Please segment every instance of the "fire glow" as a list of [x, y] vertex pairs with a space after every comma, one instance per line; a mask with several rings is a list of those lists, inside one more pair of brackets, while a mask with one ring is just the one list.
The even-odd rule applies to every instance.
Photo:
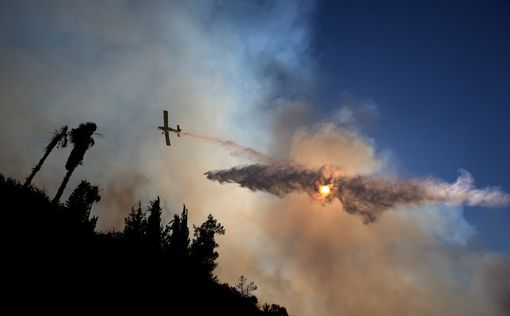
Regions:
[[320, 193], [322, 197], [327, 197], [331, 193], [331, 189], [329, 185], [321, 185], [319, 189], [319, 193]]

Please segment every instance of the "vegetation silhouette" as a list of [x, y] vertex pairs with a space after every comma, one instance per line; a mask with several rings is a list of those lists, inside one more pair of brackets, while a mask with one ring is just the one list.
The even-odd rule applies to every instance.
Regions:
[[85, 152], [92, 146], [94, 145], [94, 141], [92, 137], [97, 128], [95, 123], [88, 122], [80, 124], [77, 128], [71, 130], [70, 135], [70, 140], [73, 145], [73, 148], [71, 152], [65, 165], [67, 172], [52, 202], [58, 203], [69, 180], [72, 174], [78, 165], [81, 165], [84, 157]]
[[244, 296], [247, 297], [251, 296], [254, 291], [257, 290], [257, 285], [256, 287], [255, 282], [252, 281], [248, 283], [248, 280], [243, 276], [245, 275], [241, 275], [238, 282], [235, 287], [238, 291], [240, 293]]
[[242, 275], [237, 286], [220, 283], [214, 273], [218, 257], [216, 235], [225, 234], [225, 228], [210, 214], [201, 226], [193, 226], [193, 238], [191, 239], [188, 224], [188, 210], [184, 204], [180, 214], [175, 214], [170, 222], [164, 226], [161, 217], [163, 210], [158, 196], [144, 209], [141, 202], [125, 218], [125, 226], [122, 232], [97, 232], [95, 228], [98, 217], [90, 215], [93, 204], [100, 201], [99, 188], [86, 181], [81, 181], [64, 204], [57, 202], [72, 172], [83, 159], [84, 153], [93, 143], [91, 136], [96, 128], [95, 123], [85, 123], [70, 132], [74, 147], [66, 164], [67, 174], [55, 199], [51, 201], [45, 192], [31, 185], [24, 184], [0, 174], [0, 199], [3, 205], [0, 217], [0, 247], [4, 264], [0, 269], [4, 291], [3, 302], [19, 300], [32, 303], [40, 311], [45, 308], [52, 311], [62, 309], [69, 313], [68, 305], [73, 308], [107, 311], [118, 313], [139, 311], [144, 314], [153, 314], [162, 311], [171, 315], [288, 315], [285, 308], [276, 304], [259, 305], [257, 297], [253, 293], [257, 287]]
[[44, 162], [49, 155], [55, 147], [67, 147], [68, 126], [63, 126], [60, 130], [56, 130], [52, 133], [53, 135], [48, 144], [45, 148], [45, 152], [43, 156], [39, 161], [37, 165], [33, 168], [31, 173], [24, 183], [24, 187], [30, 185], [32, 180], [36, 174], [41, 168]]

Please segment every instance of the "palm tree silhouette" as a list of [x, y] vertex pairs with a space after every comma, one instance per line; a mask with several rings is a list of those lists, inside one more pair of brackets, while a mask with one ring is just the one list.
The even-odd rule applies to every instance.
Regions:
[[92, 136], [97, 128], [96, 124], [91, 122], [90, 122], [80, 124], [77, 128], [71, 130], [70, 135], [70, 140], [73, 145], [73, 148], [66, 163], [65, 167], [67, 172], [53, 200], [54, 203], [58, 203], [69, 180], [71, 175], [77, 166], [81, 164], [83, 160], [85, 152], [92, 146], [94, 145], [94, 141], [91, 136]]
[[29, 186], [36, 173], [40, 170], [44, 162], [51, 152], [55, 147], [66, 147], [67, 143], [68, 127], [64, 125], [60, 130], [56, 130], [52, 133], [53, 136], [48, 144], [45, 148], [45, 152], [43, 156], [39, 161], [37, 165], [33, 168], [31, 173], [24, 183], [24, 187]]

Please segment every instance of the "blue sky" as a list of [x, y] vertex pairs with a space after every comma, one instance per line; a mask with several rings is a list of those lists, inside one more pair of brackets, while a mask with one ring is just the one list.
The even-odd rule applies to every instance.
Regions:
[[[505, 1], [378, 1], [325, 1], [319, 3], [314, 25], [313, 50], [318, 62], [318, 94], [326, 110], [334, 108], [341, 99], [340, 90], [361, 98], [368, 98], [377, 104], [379, 116], [376, 125], [368, 134], [376, 140], [379, 149], [391, 149], [399, 160], [400, 167], [413, 176], [434, 175], [452, 182], [457, 175], [456, 170], [463, 167], [472, 173], [479, 187], [498, 184], [506, 191], [510, 191], [510, 139], [510, 125], [508, 121], [510, 113], [510, 3]], [[480, 233], [473, 246], [481, 245], [510, 254], [510, 235], [506, 232], [510, 219], [510, 209], [485, 209], [465, 206], [465, 215]]]

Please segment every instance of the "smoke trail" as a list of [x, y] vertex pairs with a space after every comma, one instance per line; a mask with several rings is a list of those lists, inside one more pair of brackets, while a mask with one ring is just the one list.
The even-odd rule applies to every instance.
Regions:
[[229, 150], [231, 155], [248, 159], [255, 162], [266, 164], [273, 164], [278, 163], [278, 161], [253, 149], [248, 147], [244, 147], [230, 140], [225, 140], [218, 138], [183, 132], [182, 135], [206, 142], [220, 145]]
[[[466, 171], [462, 170], [459, 178], [455, 183], [451, 184], [435, 179], [400, 181], [380, 177], [366, 176], [344, 176], [325, 167], [315, 170], [309, 170], [298, 166], [282, 165], [264, 165], [256, 164], [243, 167], [234, 167], [230, 169], [206, 172], [205, 174], [209, 180], [225, 183], [237, 183], [242, 187], [246, 187], [255, 191], [264, 191], [281, 197], [289, 192], [300, 191], [308, 193], [311, 197], [325, 201], [330, 201], [334, 198], [338, 199], [348, 213], [361, 215], [366, 223], [375, 221], [379, 213], [389, 208], [402, 204], [420, 204], [428, 202], [444, 202], [454, 204], [462, 204], [488, 206], [510, 206], [510, 196], [496, 188], [474, 189], [472, 176]], [[332, 192], [324, 197], [320, 195], [319, 189], [326, 184]]]
[[467, 170], [459, 169], [460, 174], [457, 180], [452, 184], [441, 181], [436, 179], [430, 178], [422, 182], [428, 191], [428, 194], [438, 200], [448, 202], [457, 205], [464, 204], [472, 206], [499, 207], [506, 207], [510, 205], [510, 194], [503, 192], [497, 187], [489, 187], [482, 189], [476, 189], [474, 185], [474, 180], [471, 174]]
[[286, 194], [295, 191], [302, 191], [311, 192], [316, 185], [322, 180], [322, 173], [319, 171], [306, 170], [286, 165], [281, 166], [269, 165], [262, 165], [256, 164], [243, 167], [235, 167], [230, 169], [215, 171], [210, 171], [205, 173], [208, 179], [222, 183], [237, 183], [242, 187], [246, 187], [254, 191], [264, 191], [281, 197]]

